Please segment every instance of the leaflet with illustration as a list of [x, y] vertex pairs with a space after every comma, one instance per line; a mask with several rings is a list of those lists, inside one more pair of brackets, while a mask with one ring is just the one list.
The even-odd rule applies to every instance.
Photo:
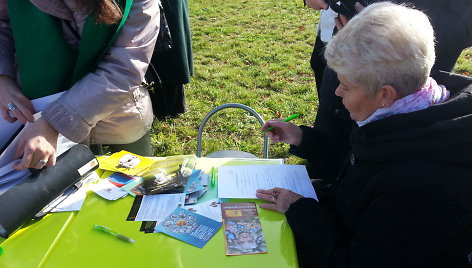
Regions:
[[241, 255], [267, 253], [268, 252], [261, 225], [258, 214], [257, 208], [255, 203], [250, 202], [248, 203], [222, 203], [221, 206], [222, 216], [224, 227], [224, 231], [226, 251], [226, 255]]
[[221, 227], [222, 223], [200, 215], [188, 210], [178, 207], [167, 217], [163, 221], [157, 225], [156, 230], [195, 246], [201, 249], [208, 242]]

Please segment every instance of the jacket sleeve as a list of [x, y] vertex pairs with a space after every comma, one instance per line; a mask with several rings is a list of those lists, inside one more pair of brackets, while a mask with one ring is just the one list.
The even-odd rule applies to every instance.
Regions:
[[437, 201], [430, 197], [427, 192], [403, 185], [390, 187], [376, 194], [366, 211], [361, 217], [356, 230], [348, 230], [332, 215], [325, 211], [316, 201], [308, 199], [301, 199], [292, 205], [285, 214], [295, 236], [300, 267], [361, 267], [366, 268], [373, 267], [424, 267], [427, 260], [433, 259], [434, 254], [438, 254], [437, 246], [448, 242], [444, 239], [441, 223], [437, 216], [439, 212]]
[[343, 139], [334, 135], [336, 134], [331, 135], [319, 129], [316, 127], [300, 126], [303, 132], [302, 141], [300, 145], [298, 146], [291, 145], [289, 151], [292, 154], [301, 158], [305, 159], [311, 163], [314, 173], [316, 179], [334, 180], [337, 176], [342, 164], [348, 149], [347, 138]]
[[6, 75], [11, 77], [15, 79], [16, 75], [14, 64], [14, 47], [12, 34], [10, 26], [6, 0], [0, 0], [0, 75]]
[[138, 88], [142, 82], [153, 52], [159, 29], [159, 0], [134, 0], [129, 16], [119, 36], [109, 52], [99, 64], [95, 72], [88, 74], [69, 89], [57, 100], [52, 103], [43, 111], [42, 116], [60, 133], [72, 141], [79, 142], [83, 141], [97, 122], [105, 118], [122, 105], [132, 95], [134, 90]]

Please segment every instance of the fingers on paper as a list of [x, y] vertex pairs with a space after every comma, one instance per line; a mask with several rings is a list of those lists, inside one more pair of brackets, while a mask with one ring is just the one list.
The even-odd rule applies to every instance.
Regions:
[[32, 112], [34, 108], [32, 107], [28, 107], [31, 105], [25, 105], [25, 104], [21, 102], [17, 104], [17, 109], [14, 111], [13, 112], [17, 119], [23, 124], [24, 124], [27, 122], [34, 122], [33, 112]]
[[20, 170], [28, 168], [40, 169], [46, 166], [51, 166], [55, 165], [56, 159], [54, 150], [52, 151], [46, 148], [48, 146], [34, 146], [30, 143], [20, 142], [18, 146], [15, 158], [19, 158], [23, 155], [22, 160], [14, 166], [14, 169]]
[[9, 103], [14, 105], [14, 110], [10, 110], [8, 107], [4, 107], [4, 109], [2, 109], [2, 116], [6, 121], [10, 122], [14, 122], [17, 120], [21, 122], [22, 124], [26, 124], [26, 122], [33, 122], [34, 118], [33, 113], [34, 109], [31, 104], [32, 103], [27, 102], [25, 103], [21, 101], [17, 101]]
[[10, 111], [6, 108], [7, 109], [1, 109], [1, 112], [2, 118], [8, 122], [12, 123], [16, 121], [18, 119], [10, 113], [13, 113]]
[[263, 190], [261, 189], [256, 191], [256, 197], [263, 200], [270, 202], [272, 202], [273, 197], [272, 192], [274, 191], [270, 190]]

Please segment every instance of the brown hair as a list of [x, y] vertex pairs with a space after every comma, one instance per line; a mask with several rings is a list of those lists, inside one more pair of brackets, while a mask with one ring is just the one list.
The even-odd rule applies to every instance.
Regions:
[[85, 10], [89, 12], [93, 12], [95, 17], [96, 22], [100, 24], [113, 24], [117, 22], [123, 17], [122, 10], [115, 0], [77, 0], [80, 6]]

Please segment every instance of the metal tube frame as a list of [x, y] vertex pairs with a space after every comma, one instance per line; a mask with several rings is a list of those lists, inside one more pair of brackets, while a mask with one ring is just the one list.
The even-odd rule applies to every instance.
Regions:
[[[245, 110], [258, 119], [259, 123], [261, 124], [261, 127], [264, 123], [264, 121], [260, 115], [253, 109], [245, 105], [236, 103], [227, 103], [229, 104], [224, 104], [217, 107], [208, 113], [200, 124], [197, 137], [197, 151], [196, 153], [197, 157], [201, 157], [202, 145], [202, 137], [203, 129], [207, 122], [210, 118], [212, 116], [217, 112], [224, 109], [231, 108], [239, 108]], [[268, 138], [265, 134], [264, 136], [263, 153], [263, 158], [268, 158]]]

